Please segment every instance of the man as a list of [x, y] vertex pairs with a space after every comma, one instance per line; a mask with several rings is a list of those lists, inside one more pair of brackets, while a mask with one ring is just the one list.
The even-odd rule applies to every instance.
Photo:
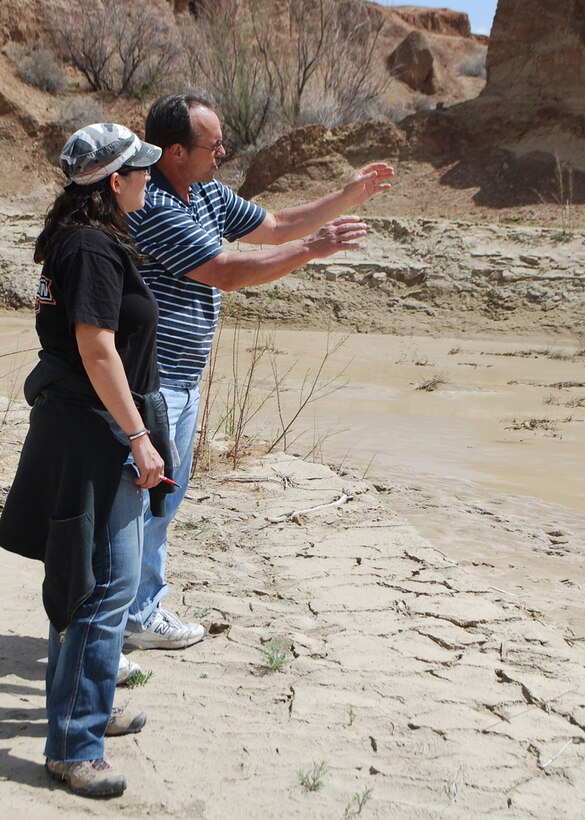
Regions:
[[[180, 648], [199, 642], [207, 633], [201, 624], [185, 624], [159, 605], [167, 592], [164, 580], [167, 530], [185, 493], [191, 469], [199, 396], [199, 379], [209, 355], [220, 308], [220, 292], [274, 281], [316, 258], [324, 258], [340, 250], [355, 250], [367, 227], [355, 216], [340, 216], [346, 210], [363, 203], [378, 192], [389, 189], [393, 170], [384, 163], [374, 163], [358, 171], [341, 190], [306, 204], [271, 213], [244, 200], [214, 178], [225, 152], [220, 121], [211, 101], [203, 95], [192, 93], [166, 96], [153, 103], [146, 120], [145, 140], [162, 148], [162, 157], [153, 169], [144, 209], [129, 216], [130, 232], [147, 261], [141, 272], [157, 298], [160, 314], [157, 338], [161, 386], [168, 406], [170, 429], [179, 456], [174, 478], [181, 487], [167, 497], [167, 517], [154, 519], [147, 510], [141, 583], [135, 603], [131, 607], [125, 648]], [[278, 247], [227, 254], [222, 247], [222, 238]]]

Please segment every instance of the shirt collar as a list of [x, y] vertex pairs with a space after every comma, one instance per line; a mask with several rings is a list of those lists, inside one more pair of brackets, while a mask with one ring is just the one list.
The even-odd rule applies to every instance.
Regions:
[[[151, 179], [150, 183], [180, 200], [184, 202], [182, 198], [159, 168], [156, 165], [151, 167]], [[189, 197], [192, 198], [194, 192], [192, 184], [189, 188]]]

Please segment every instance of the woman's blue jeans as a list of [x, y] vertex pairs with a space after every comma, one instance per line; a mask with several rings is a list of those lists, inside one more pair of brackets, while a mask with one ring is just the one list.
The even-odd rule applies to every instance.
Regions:
[[77, 608], [61, 642], [59, 634], [52, 625], [49, 631], [49, 648], [46, 681], [46, 703], [48, 727], [45, 755], [52, 759], [71, 762], [99, 759], [104, 756], [104, 735], [113, 705], [117, 674], [128, 610], [135, 596], [139, 582], [143, 532], [143, 493], [135, 483], [136, 471], [127, 464], [123, 469], [120, 483], [106, 527], [96, 537], [93, 565], [97, 585], [90, 598]]
[[192, 463], [200, 394], [198, 385], [191, 387], [172, 387], [162, 382], [160, 389], [166, 401], [171, 440], [175, 442], [180, 462], [173, 472], [174, 479], [181, 487], [165, 497], [166, 511], [165, 517], [153, 517], [150, 510], [148, 493], [145, 493], [144, 534], [144, 546], [140, 582], [136, 599], [131, 606], [127, 630], [137, 632], [147, 629], [154, 618], [160, 602], [167, 594], [167, 586], [165, 582], [165, 568], [167, 553], [167, 531], [188, 488]]

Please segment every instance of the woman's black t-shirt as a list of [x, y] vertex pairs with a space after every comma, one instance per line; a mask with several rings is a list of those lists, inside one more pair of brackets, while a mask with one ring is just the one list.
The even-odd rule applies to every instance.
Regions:
[[122, 361], [131, 391], [142, 394], [159, 388], [159, 381], [156, 360], [156, 333], [158, 318], [158, 305], [129, 256], [119, 243], [99, 229], [81, 227], [63, 232], [45, 263], [41, 275], [36, 301], [36, 329], [43, 349], [65, 361], [77, 374], [87, 377], [78, 349], [75, 336], [75, 323], [81, 323], [115, 331], [115, 347]]

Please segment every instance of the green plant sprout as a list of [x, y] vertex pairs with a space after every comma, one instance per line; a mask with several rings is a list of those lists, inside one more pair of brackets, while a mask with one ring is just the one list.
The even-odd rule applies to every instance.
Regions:
[[130, 688], [134, 688], [145, 685], [149, 681], [152, 676], [152, 670], [145, 673], [141, 671], [135, 671], [129, 675], [125, 682], [126, 687]]
[[350, 820], [360, 815], [370, 798], [372, 794], [372, 789], [365, 786], [361, 793], [357, 792], [355, 793], [345, 807], [343, 818], [343, 820]]
[[286, 650], [281, 641], [277, 639], [273, 639], [262, 649], [262, 654], [265, 666], [272, 672], [276, 672], [291, 661], [291, 654]]
[[327, 765], [325, 761], [321, 761], [320, 763], [313, 763], [312, 768], [306, 771], [299, 770], [298, 775], [300, 784], [308, 791], [318, 791], [324, 786], [323, 778], [327, 771]]

